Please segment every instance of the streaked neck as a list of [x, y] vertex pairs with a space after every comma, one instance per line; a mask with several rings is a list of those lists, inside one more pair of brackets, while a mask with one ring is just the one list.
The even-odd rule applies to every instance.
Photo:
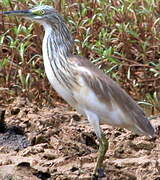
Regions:
[[[68, 60], [72, 54], [73, 41], [71, 36], [67, 28], [65, 27], [61, 27], [58, 31], [55, 27], [44, 25], [45, 31], [45, 36], [43, 40], [43, 56], [45, 68], [46, 73], [51, 83], [54, 76], [58, 82], [58, 83], [65, 87], [69, 87], [67, 88], [70, 89], [76, 81], [75, 78], [75, 76], [72, 71], [72, 64]], [[72, 78], [72, 82], [71, 80]]]
[[45, 24], [43, 25], [45, 30], [45, 37], [44, 37], [46, 45], [45, 46], [47, 47], [42, 47], [48, 49], [49, 56], [53, 56], [51, 58], [61, 59], [61, 58], [65, 59], [70, 56], [71, 56], [74, 43], [72, 37], [69, 32], [65, 24], [64, 25], [63, 23], [58, 26], [60, 27], [57, 27], [53, 25]]

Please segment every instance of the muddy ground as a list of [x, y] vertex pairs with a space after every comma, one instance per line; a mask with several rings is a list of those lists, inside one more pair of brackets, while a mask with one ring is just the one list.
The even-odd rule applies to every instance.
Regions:
[[[95, 134], [85, 118], [80, 116], [67, 105], [62, 103], [57, 103], [55, 107], [45, 107], [41, 108], [36, 105], [32, 104], [21, 98], [17, 98], [13, 103], [5, 108], [6, 112], [5, 117], [6, 127], [1, 121], [0, 130], [0, 180], [52, 180], [82, 179], [87, 180], [91, 179], [92, 170], [93, 170], [97, 155], [98, 146], [98, 142]], [[160, 137], [154, 138], [140, 137], [124, 129], [117, 129], [107, 126], [101, 126], [109, 140], [109, 148], [104, 163], [104, 167], [106, 176], [100, 179], [107, 180], [160, 180]], [[151, 121], [160, 129], [160, 119], [155, 119]]]

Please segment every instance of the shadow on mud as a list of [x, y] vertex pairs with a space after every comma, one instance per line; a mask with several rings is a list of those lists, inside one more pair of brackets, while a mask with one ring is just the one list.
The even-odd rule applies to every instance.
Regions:
[[7, 148], [12, 149], [18, 151], [27, 147], [31, 145], [26, 136], [25, 135], [25, 134], [23, 130], [20, 126], [10, 126], [5, 123], [5, 118], [4, 120], [5, 114], [5, 110], [0, 109], [0, 146], [7, 147]]

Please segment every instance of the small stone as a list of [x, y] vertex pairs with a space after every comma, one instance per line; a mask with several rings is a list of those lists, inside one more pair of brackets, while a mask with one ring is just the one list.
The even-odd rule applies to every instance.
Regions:
[[47, 143], [48, 142], [47, 138], [43, 135], [41, 135], [41, 134], [37, 136], [35, 140], [35, 144]]
[[74, 166], [70, 169], [71, 172], [75, 172], [76, 171], [80, 169]]
[[119, 148], [115, 149], [114, 153], [114, 157], [118, 158], [122, 158], [122, 153], [123, 155], [124, 151], [123, 147], [117, 147]]
[[56, 158], [56, 155], [54, 154], [55, 153], [48, 149], [46, 150], [45, 151], [43, 156], [45, 159], [52, 160]]
[[20, 109], [16, 107], [17, 108], [13, 108], [11, 111], [11, 115], [17, 115], [20, 111]]
[[80, 117], [76, 114], [75, 113], [72, 117], [74, 121], [80, 121]]
[[17, 167], [30, 167], [30, 163], [28, 162], [22, 162], [18, 164], [17, 163]]
[[116, 132], [114, 135], [114, 137], [117, 137], [121, 135], [123, 133], [119, 132]]
[[128, 137], [129, 140], [133, 140], [137, 137], [139, 136], [135, 134], [130, 134]]
[[48, 180], [47, 179], [51, 177], [50, 173], [46, 172], [39, 171], [35, 173], [32, 174], [34, 175], [40, 179], [44, 180], [42, 179], [44, 179]]

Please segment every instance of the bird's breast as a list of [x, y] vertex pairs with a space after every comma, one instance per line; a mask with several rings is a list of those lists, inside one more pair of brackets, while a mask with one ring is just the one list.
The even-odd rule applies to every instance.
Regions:
[[58, 69], [54, 69], [53, 71], [53, 68], [49, 58], [48, 57], [47, 51], [45, 50], [43, 50], [43, 56], [44, 64], [45, 72], [50, 83], [57, 93], [66, 101], [72, 106], [75, 106], [75, 102], [76, 104], [74, 97], [73, 99], [73, 95], [71, 89], [69, 89], [63, 85], [64, 84], [59, 81], [57, 75], [56, 77], [54, 71], [58, 71]]

